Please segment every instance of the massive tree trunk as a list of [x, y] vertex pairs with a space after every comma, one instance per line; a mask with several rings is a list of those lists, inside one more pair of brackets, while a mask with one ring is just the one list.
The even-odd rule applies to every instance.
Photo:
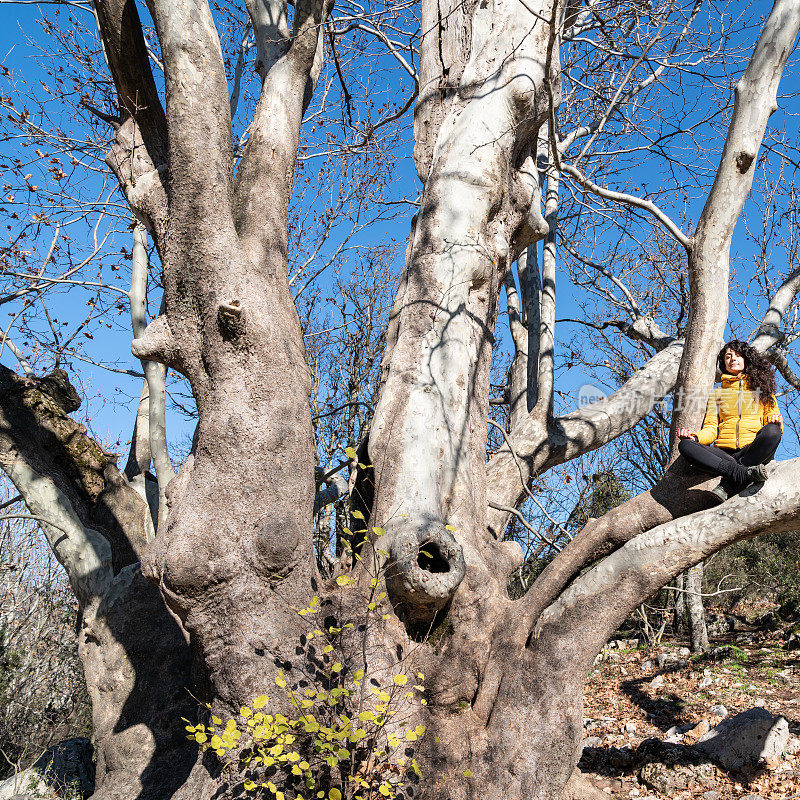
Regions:
[[[381, 394], [369, 441], [375, 491], [365, 540], [352, 574], [357, 587], [385, 586], [388, 596], [357, 657], [341, 652], [342, 668], [384, 680], [398, 669], [425, 674], [425, 704], [408, 711], [429, 729], [417, 753], [423, 775], [415, 797], [454, 800], [502, 796], [512, 800], [554, 800], [564, 793], [580, 752], [583, 683], [598, 651], [625, 617], [666, 582], [731, 541], [796, 525], [800, 510], [795, 461], [771, 466], [767, 483], [715, 511], [701, 481], [676, 463], [653, 490], [588, 523], [519, 601], [509, 600], [506, 581], [522, 560], [518, 544], [502, 541], [505, 519], [537, 472], [605, 443], [626, 430], [674, 385], [709, 387], [721, 304], [727, 300], [727, 253], [783, 67], [800, 24], [797, 2], [776, 0], [740, 89], [718, 176], [690, 251], [693, 303], [685, 346], [660, 337], [653, 361], [608, 401], [556, 420], [552, 417], [555, 239], [550, 236], [543, 271], [538, 367], [526, 370], [538, 383], [501, 451], [486, 464], [489, 375], [499, 294], [511, 263], [554, 223], [560, 171], [555, 126], [561, 21], [575, 11], [552, 0], [423, 1], [415, 160], [424, 189], [387, 338]], [[98, 0], [98, 15], [123, 117], [110, 156], [135, 213], [153, 236], [164, 266], [165, 310], [133, 344], [133, 354], [180, 371], [189, 379], [200, 415], [192, 453], [168, 487], [155, 540], [147, 543], [150, 513], [147, 505], [60, 408], [57, 460], [42, 460], [48, 446], [28, 436], [44, 418], [14, 421], [26, 404], [24, 382], [5, 373], [0, 435], [2, 464], [47, 532], [85, 609], [82, 645], [101, 747], [99, 797], [204, 799], [221, 795], [210, 753], [186, 777], [191, 760], [179, 718], [196, 719], [186, 686], [224, 717], [273, 689], [278, 672], [297, 683], [308, 666], [302, 638], [312, 625], [298, 613], [315, 593], [325, 608], [359, 610], [336, 584], [321, 585], [312, 548], [314, 453], [302, 337], [286, 274], [286, 215], [302, 117], [319, 70], [325, 2], [296, 2], [290, 34], [284, 2], [248, 2], [263, 84], [245, 153], [234, 175], [228, 91], [216, 29], [206, 0], [149, 3], [163, 54], [167, 109], [162, 113], [132, 2]], [[540, 141], [551, 143], [545, 215], [534, 157]], [[92, 470], [76, 469], [89, 452]], [[676, 416], [689, 425], [692, 410]]]

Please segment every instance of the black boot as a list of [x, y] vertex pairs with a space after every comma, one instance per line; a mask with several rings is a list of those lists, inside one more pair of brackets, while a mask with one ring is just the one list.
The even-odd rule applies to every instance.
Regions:
[[726, 501], [731, 496], [738, 493], [739, 489], [732, 484], [727, 478], [723, 477], [717, 487], [710, 491], [714, 495], [722, 502]]
[[758, 465], [747, 467], [747, 477], [748, 485], [752, 483], [764, 483], [767, 479], [767, 473], [764, 466], [760, 464]]

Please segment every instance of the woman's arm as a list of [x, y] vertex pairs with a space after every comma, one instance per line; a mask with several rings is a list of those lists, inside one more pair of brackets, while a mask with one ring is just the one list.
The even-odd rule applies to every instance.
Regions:
[[772, 423], [779, 423], [783, 432], [783, 423], [782, 416], [779, 410], [776, 397], [772, 394], [770, 397], [771, 402], [767, 405], [762, 399], [761, 404], [762, 426]]
[[696, 437], [697, 441], [702, 444], [710, 445], [717, 439], [719, 426], [718, 409], [716, 396], [712, 394], [708, 401], [705, 417], [701, 429], [697, 432]]

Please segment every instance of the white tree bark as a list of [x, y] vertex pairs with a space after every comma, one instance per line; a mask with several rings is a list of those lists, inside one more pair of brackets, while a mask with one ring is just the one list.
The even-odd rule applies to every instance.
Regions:
[[[167, 369], [165, 365], [146, 359], [140, 359], [147, 383], [147, 431], [149, 439], [149, 450], [155, 469], [158, 485], [158, 503], [157, 526], [153, 534], [166, 523], [167, 511], [167, 486], [175, 475], [169, 455], [166, 434], [166, 406], [165, 385]], [[146, 299], [148, 268], [148, 261], [146, 249], [146, 232], [142, 224], [135, 224], [133, 232], [132, 263], [132, 278], [130, 296], [132, 331], [135, 339], [143, 338], [147, 326]], [[146, 488], [144, 498], [147, 502]]]

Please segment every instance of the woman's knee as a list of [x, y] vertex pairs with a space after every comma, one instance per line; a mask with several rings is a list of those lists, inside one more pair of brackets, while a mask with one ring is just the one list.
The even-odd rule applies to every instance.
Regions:
[[692, 445], [695, 444], [694, 440], [688, 439], [681, 439], [678, 444], [678, 451], [682, 456], [687, 457], [690, 455], [692, 449]]

